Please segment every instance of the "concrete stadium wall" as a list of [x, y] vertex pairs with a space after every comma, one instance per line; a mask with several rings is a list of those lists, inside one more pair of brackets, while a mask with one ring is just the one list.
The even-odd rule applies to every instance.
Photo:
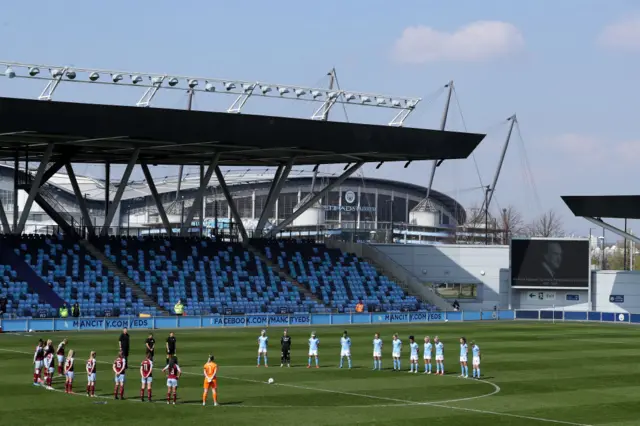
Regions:
[[[485, 310], [497, 305], [499, 309], [508, 309], [545, 310], [556, 309], [570, 311], [587, 311], [591, 300], [591, 310], [604, 312], [627, 313], [640, 313], [640, 271], [592, 271], [592, 292], [590, 302], [587, 290], [525, 290], [510, 288], [509, 253], [509, 246], [436, 245], [432, 246], [391, 244], [377, 244], [376, 247], [413, 274], [426, 285], [434, 283], [478, 283], [478, 299], [474, 301], [459, 300], [463, 310]], [[611, 295], [623, 297], [618, 297], [611, 301]]]

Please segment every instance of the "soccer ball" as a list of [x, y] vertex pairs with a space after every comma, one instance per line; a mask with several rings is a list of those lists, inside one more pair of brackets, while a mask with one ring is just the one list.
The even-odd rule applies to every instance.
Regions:
[[274, 379], [273, 378], [269, 378], [268, 380], [268, 384], [272, 384], [274, 383]]
[[33, 333], [33, 329], [29, 329], [28, 331], [29, 333]]
[[445, 323], [448, 322], [448, 319], [445, 319], [444, 321]]

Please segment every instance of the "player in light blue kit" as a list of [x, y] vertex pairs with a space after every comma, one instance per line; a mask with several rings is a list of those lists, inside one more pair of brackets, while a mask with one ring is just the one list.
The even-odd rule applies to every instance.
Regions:
[[351, 340], [346, 330], [345, 330], [340, 340], [341, 349], [340, 360], [340, 368], [343, 368], [343, 361], [346, 356], [348, 363], [348, 368], [350, 369], [352, 368], [351, 353], [350, 349], [351, 347]]
[[374, 335], [373, 346], [373, 355], [374, 365], [373, 370], [377, 370], [382, 371], [382, 359], [381, 361], [382, 355], [383, 342], [378, 332]]
[[402, 342], [399, 338], [397, 333], [393, 335], [392, 346], [393, 369], [393, 371], [401, 371], [401, 356]]
[[311, 368], [311, 361], [315, 356], [315, 367], [319, 369], [318, 349], [320, 341], [316, 336], [315, 330], [311, 335], [311, 337], [308, 342], [309, 344], [309, 355], [307, 368]]
[[425, 374], [432, 374], [432, 363], [431, 365], [432, 357], [433, 345], [430, 340], [430, 336], [426, 336], [424, 340], [424, 348], [423, 352], [424, 366], [425, 370], [424, 371]]
[[468, 367], [467, 363], [468, 359], [468, 346], [465, 338], [461, 336], [460, 341], [460, 357], [461, 373], [460, 377], [468, 378]]
[[409, 336], [410, 348], [410, 373], [418, 373], [419, 367], [419, 346], [417, 342], [415, 342], [414, 336]]
[[473, 377], [479, 379], [480, 377], [480, 361], [481, 355], [479, 346], [474, 342], [471, 342], [473, 360], [472, 358], [473, 370]]
[[444, 346], [437, 335], [434, 339], [435, 344], [436, 358], [436, 375], [444, 375]]
[[258, 345], [259, 345], [257, 361], [257, 367], [260, 367], [260, 359], [262, 354], [264, 359], [264, 363], [265, 367], [268, 367], [267, 349], [268, 347], [268, 338], [266, 335], [266, 330], [261, 330], [261, 334], [258, 338]]

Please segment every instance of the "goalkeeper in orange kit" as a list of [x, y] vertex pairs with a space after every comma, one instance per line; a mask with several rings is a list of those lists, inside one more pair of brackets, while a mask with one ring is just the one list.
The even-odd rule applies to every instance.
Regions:
[[209, 390], [211, 389], [214, 403], [214, 406], [218, 406], [217, 397], [217, 373], [218, 367], [214, 360], [214, 355], [209, 355], [208, 362], [204, 366], [204, 390], [202, 398], [202, 403], [205, 407]]

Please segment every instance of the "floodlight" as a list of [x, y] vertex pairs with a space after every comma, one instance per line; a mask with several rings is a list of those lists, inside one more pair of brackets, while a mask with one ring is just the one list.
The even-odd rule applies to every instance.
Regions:
[[151, 77], [152, 83], [155, 86], [161, 85], [163, 81], [163, 77], [159, 77], [157, 76], [152, 78]]
[[327, 95], [328, 98], [332, 100], [336, 98], [337, 98], [338, 94], [337, 92], [329, 92]]
[[133, 75], [131, 78], [133, 84], [135, 84], [139, 83], [143, 81], [143, 78], [139, 75]]
[[272, 89], [268, 86], [261, 86], [261, 92], [264, 94], [271, 92]]
[[234, 83], [228, 82], [224, 82], [225, 89], [228, 91], [232, 90], [236, 88], [236, 85]]
[[306, 94], [306, 91], [302, 89], [296, 89], [295, 92], [296, 96], [298, 97], [302, 96]]
[[38, 75], [40, 72], [39, 68], [35, 67], [30, 67], [29, 70], [29, 75], [33, 77], [34, 76]]
[[122, 80], [123, 78], [122, 74], [116, 73], [118, 74], [112, 74], [112, 80], [115, 84], [116, 83]]
[[357, 97], [353, 94], [349, 93], [345, 95], [345, 98], [347, 102], [348, 102], [355, 99]]
[[279, 87], [278, 90], [281, 96], [286, 94], [290, 92], [288, 88], [284, 87]]
[[314, 99], [318, 98], [318, 97], [322, 96], [322, 93], [318, 91], [312, 91], [311, 94]]
[[62, 76], [62, 71], [59, 69], [51, 69], [51, 74], [53, 78], [57, 78]]
[[363, 96], [365, 95], [361, 96], [361, 101], [363, 104], [366, 103], [370, 103], [371, 101], [371, 99], [367, 96]]
[[406, 100], [406, 105], [408, 108], [412, 108], [416, 106], [417, 102], [414, 100]]
[[170, 87], [172, 87], [176, 86], [179, 82], [179, 81], [176, 77], [169, 79], [168, 83]]
[[386, 103], [386, 99], [378, 97], [377, 99], [376, 97], [376, 104], [379, 105], [385, 105]]
[[399, 107], [401, 106], [401, 102], [397, 100], [392, 100], [391, 102], [394, 107]]
[[5, 76], [9, 78], [14, 78], [16, 75], [15, 71], [10, 67], [7, 67], [6, 71], [5, 69]]
[[89, 78], [90, 80], [95, 82], [96, 81], [100, 78], [100, 75], [96, 72], [92, 72], [89, 76]]
[[249, 93], [249, 92], [253, 91], [253, 90], [255, 86], [254, 84], [243, 84], [242, 86], [243, 90], [245, 93]]
[[66, 77], [71, 80], [72, 80], [76, 78], [76, 72], [72, 70], [70, 70], [66, 72]]
[[205, 91], [209, 92], [213, 92], [217, 89], [215, 89], [215, 85], [213, 83], [207, 82], [205, 85]]
[[189, 79], [188, 82], [188, 87], [192, 89], [198, 86], [198, 80], [193, 79]]

